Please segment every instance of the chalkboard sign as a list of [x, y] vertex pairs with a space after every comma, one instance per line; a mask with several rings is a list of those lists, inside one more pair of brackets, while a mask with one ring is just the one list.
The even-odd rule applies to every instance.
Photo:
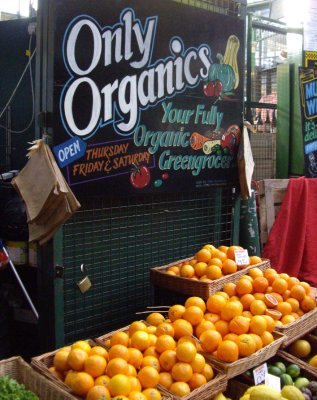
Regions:
[[54, 139], [53, 150], [59, 165], [73, 191], [99, 192], [123, 195], [145, 193], [195, 190], [217, 184], [231, 183], [237, 179], [237, 150], [241, 134], [244, 62], [244, 24], [242, 20], [167, 0], [122, 0], [112, 1], [90, 0], [69, 0], [66, 8], [64, 0], [55, 0], [54, 67]]
[[313, 67], [299, 67], [300, 94], [301, 104], [302, 127], [304, 147], [305, 171], [305, 176], [312, 178], [317, 177], [317, 68]]

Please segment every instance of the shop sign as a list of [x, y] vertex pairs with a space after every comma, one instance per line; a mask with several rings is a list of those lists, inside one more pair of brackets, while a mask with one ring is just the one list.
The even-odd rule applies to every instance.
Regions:
[[317, 68], [313, 67], [299, 67], [300, 94], [301, 104], [302, 127], [304, 155], [305, 163], [305, 176], [310, 178], [317, 177]]
[[154, 1], [126, 0], [115, 1], [79, 0], [69, 2], [69, 7], [65, 8], [65, 3], [60, 0], [55, 2], [54, 106], [54, 154], [70, 186], [76, 191], [80, 190], [124, 195], [128, 194], [193, 190], [218, 184], [231, 183], [237, 179], [237, 162], [236, 157], [241, 133], [244, 61], [244, 26], [242, 20], [167, 0]]

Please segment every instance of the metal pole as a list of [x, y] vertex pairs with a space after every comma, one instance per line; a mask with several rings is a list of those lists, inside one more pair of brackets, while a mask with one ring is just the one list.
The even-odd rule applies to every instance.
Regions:
[[12, 152], [12, 146], [11, 127], [11, 108], [12, 107], [8, 106], [6, 112], [6, 152], [5, 150], [6, 156], [6, 168], [7, 170], [11, 170], [11, 164], [12, 158], [11, 160]]
[[0, 248], [4, 253], [8, 259], [9, 264], [22, 290], [31, 309], [37, 320], [39, 319], [39, 315], [27, 291], [21, 279], [18, 274], [12, 261], [11, 260], [9, 255], [1, 240], [0, 241]]

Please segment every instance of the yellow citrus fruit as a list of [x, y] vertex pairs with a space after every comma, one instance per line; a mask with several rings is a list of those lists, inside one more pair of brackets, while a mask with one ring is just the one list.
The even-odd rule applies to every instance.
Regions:
[[113, 334], [110, 339], [110, 345], [113, 346], [117, 344], [122, 344], [120, 345], [128, 346], [129, 342], [129, 337], [128, 333], [122, 331], [118, 331]]
[[110, 400], [111, 395], [109, 391], [105, 386], [101, 385], [94, 385], [88, 392], [86, 398], [86, 400], [101, 400], [99, 399]]
[[61, 372], [62, 372], [66, 371], [70, 369], [70, 367], [67, 361], [69, 353], [69, 352], [70, 351], [60, 350], [56, 352], [53, 359], [53, 364], [56, 369]]
[[154, 367], [150, 366], [146, 366], [142, 368], [141, 368], [138, 374], [138, 378], [143, 388], [151, 388], [156, 387], [159, 382], [159, 372]]
[[105, 371], [107, 363], [104, 357], [103, 357], [99, 355], [91, 355], [93, 356], [88, 356], [84, 363], [84, 368], [85, 372], [89, 373], [92, 377], [96, 378], [99, 376], [103, 375]]
[[114, 376], [113, 376], [110, 380], [107, 387], [108, 388], [111, 395], [112, 396], [126, 396], [130, 393], [131, 389], [131, 385], [130, 381], [128, 377], [122, 374], [118, 374]]
[[69, 352], [68, 356], [67, 361], [71, 369], [72, 369], [76, 371], [83, 371], [85, 362], [88, 357], [88, 356], [87, 352], [79, 348], [74, 348]]
[[93, 386], [94, 388], [94, 381], [93, 377], [89, 374], [81, 371], [76, 374], [76, 375], [72, 380], [71, 384], [71, 388], [74, 393], [79, 396], [86, 396], [89, 391]]

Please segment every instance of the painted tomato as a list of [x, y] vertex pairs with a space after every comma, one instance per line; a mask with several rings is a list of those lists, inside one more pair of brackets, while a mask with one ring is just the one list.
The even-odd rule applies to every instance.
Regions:
[[137, 189], [141, 189], [145, 187], [149, 184], [150, 180], [150, 172], [147, 166], [136, 166], [130, 175], [130, 181], [133, 187]]
[[205, 83], [203, 87], [203, 91], [205, 95], [205, 96], [210, 97], [214, 96], [215, 94], [215, 86], [214, 82], [208, 82], [206, 85]]

